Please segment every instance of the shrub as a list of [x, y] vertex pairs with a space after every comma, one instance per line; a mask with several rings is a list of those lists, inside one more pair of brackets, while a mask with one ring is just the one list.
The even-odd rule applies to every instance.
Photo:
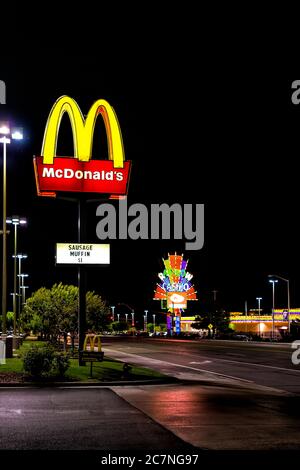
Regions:
[[25, 372], [32, 377], [37, 378], [47, 375], [50, 371], [53, 358], [53, 352], [54, 354], [53, 348], [48, 346], [42, 347], [38, 347], [34, 345], [24, 353], [23, 360], [23, 367]]
[[68, 354], [67, 353], [59, 352], [55, 352], [52, 366], [53, 368], [54, 374], [60, 376], [58, 377], [63, 377], [65, 374], [70, 365], [70, 359]]
[[25, 373], [26, 373], [33, 378], [59, 377], [63, 377], [70, 364], [69, 356], [66, 353], [58, 352], [50, 345], [39, 347], [34, 345], [24, 353], [23, 360], [23, 366]]

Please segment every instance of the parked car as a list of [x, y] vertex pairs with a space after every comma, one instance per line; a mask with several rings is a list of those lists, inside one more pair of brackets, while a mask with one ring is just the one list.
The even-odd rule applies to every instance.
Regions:
[[232, 339], [236, 340], [245, 341], [251, 341], [252, 339], [251, 337], [243, 334], [237, 334], [232, 336]]

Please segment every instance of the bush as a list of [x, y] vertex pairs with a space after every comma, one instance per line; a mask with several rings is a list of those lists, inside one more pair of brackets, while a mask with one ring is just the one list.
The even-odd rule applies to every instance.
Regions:
[[53, 358], [53, 348], [48, 346], [42, 347], [38, 347], [34, 345], [24, 353], [23, 362], [23, 367], [25, 372], [32, 377], [37, 378], [47, 374], [50, 371]]
[[70, 364], [69, 358], [67, 354], [61, 352], [57, 352], [53, 347], [49, 345], [41, 347], [38, 347], [34, 345], [24, 353], [23, 360], [23, 366], [24, 370], [30, 377], [34, 378], [59, 377], [63, 377], [68, 368]]
[[52, 367], [53, 367], [54, 374], [60, 376], [58, 377], [63, 377], [65, 374], [70, 365], [70, 359], [68, 354], [67, 353], [59, 352], [55, 352], [54, 357], [53, 363]]

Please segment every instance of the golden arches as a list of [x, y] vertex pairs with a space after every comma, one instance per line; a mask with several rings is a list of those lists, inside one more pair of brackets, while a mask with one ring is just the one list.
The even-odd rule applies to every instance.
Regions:
[[89, 350], [87, 348], [89, 344], [90, 346], [90, 347], [89, 351], [94, 352], [96, 344], [97, 344], [98, 349], [97, 349], [99, 353], [101, 350], [101, 337], [100, 335], [90, 334], [86, 334], [84, 342], [83, 349], [85, 351]]
[[52, 164], [56, 155], [58, 133], [63, 115], [66, 111], [69, 117], [72, 129], [74, 150], [74, 156], [80, 161], [89, 161], [92, 156], [92, 146], [96, 119], [100, 113], [104, 122], [107, 136], [109, 159], [114, 161], [114, 168], [123, 168], [125, 157], [121, 131], [115, 111], [106, 100], [100, 99], [95, 102], [90, 109], [85, 120], [76, 101], [72, 98], [65, 95], [57, 100], [50, 111], [45, 130], [41, 153], [44, 164]]

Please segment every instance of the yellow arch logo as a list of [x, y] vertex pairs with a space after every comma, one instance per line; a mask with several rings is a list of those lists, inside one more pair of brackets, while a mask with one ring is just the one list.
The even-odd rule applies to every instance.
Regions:
[[101, 336], [99, 335], [90, 334], [86, 334], [84, 342], [83, 349], [85, 351], [89, 350], [87, 348], [89, 344], [90, 346], [90, 350], [92, 353], [95, 349], [96, 344], [97, 344], [98, 350], [99, 353], [101, 350]]
[[51, 109], [46, 126], [44, 136], [41, 153], [44, 164], [53, 164], [56, 154], [58, 133], [63, 115], [67, 111], [70, 120], [73, 134], [74, 155], [79, 161], [86, 162], [91, 160], [94, 131], [96, 120], [99, 114], [102, 116], [105, 126], [107, 136], [109, 159], [113, 161], [114, 168], [123, 168], [125, 157], [120, 126], [115, 111], [105, 99], [100, 99], [95, 102], [90, 109], [85, 119], [76, 101], [72, 98], [65, 95], [57, 100]]

